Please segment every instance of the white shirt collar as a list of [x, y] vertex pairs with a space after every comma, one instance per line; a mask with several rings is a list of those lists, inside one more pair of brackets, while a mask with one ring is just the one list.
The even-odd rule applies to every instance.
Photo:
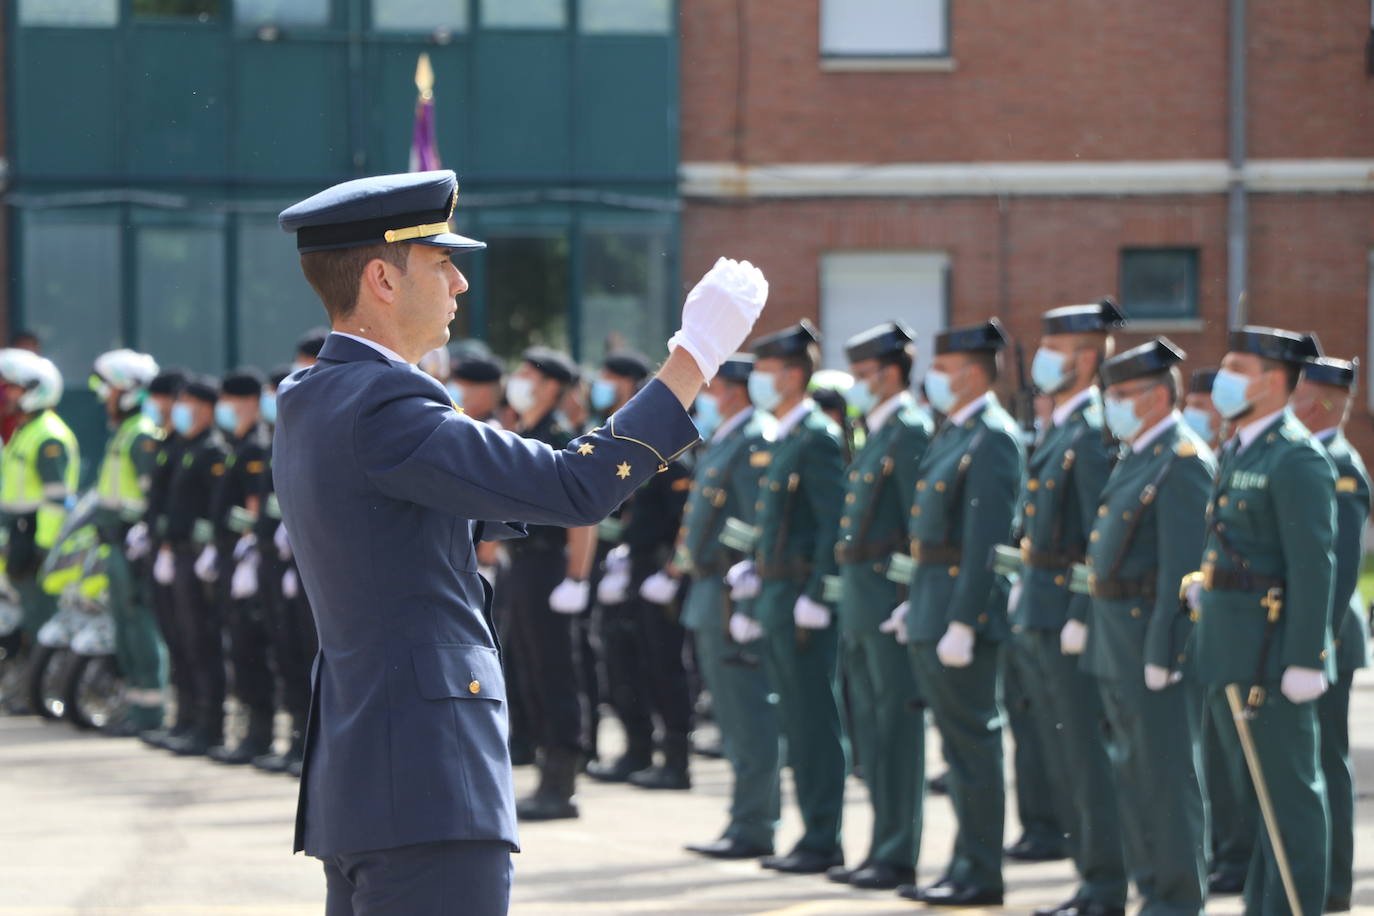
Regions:
[[1139, 435], [1129, 444], [1133, 453], [1138, 454], [1145, 450], [1164, 433], [1178, 422], [1181, 416], [1177, 410], [1173, 410], [1148, 430]]
[[388, 359], [403, 364], [413, 364], [391, 349], [373, 340], [345, 332], [335, 330], [330, 333], [362, 343], [372, 348]]
[[1336, 435], [1339, 431], [1339, 427], [1331, 427], [1314, 434], [1314, 437], [1322, 443], [1329, 443]]
[[992, 399], [992, 393], [989, 391], [975, 399], [952, 415], [949, 419], [952, 424], [956, 426], [961, 426], [966, 420], [972, 416]]
[[751, 406], [747, 406], [720, 424], [712, 436], [710, 441], [714, 443], [722, 440], [744, 423], [753, 415], [755, 409]]
[[1096, 394], [1097, 390], [1096, 386], [1091, 386], [1076, 394], [1067, 401], [1052, 410], [1052, 424], [1056, 427], [1061, 426], [1080, 405]]
[[776, 438], [780, 440], [790, 433], [794, 428], [814, 406], [815, 402], [809, 398], [805, 398], [783, 417], [779, 418], [776, 429]]
[[1235, 435], [1238, 439], [1238, 452], [1243, 451], [1268, 427], [1283, 413], [1283, 408], [1240, 427]]
[[867, 429], [870, 434], [874, 433], [883, 426], [890, 417], [901, 408], [914, 403], [914, 396], [909, 391], [903, 391], [898, 394], [892, 396], [870, 411], [865, 420]]

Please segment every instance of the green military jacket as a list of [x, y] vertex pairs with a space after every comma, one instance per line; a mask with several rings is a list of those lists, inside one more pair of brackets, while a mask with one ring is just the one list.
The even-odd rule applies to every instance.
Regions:
[[[759, 576], [763, 581], [780, 580], [796, 582], [803, 593], [816, 602], [824, 602], [823, 578], [835, 571], [834, 549], [843, 499], [843, 448], [839, 427], [813, 404], [804, 416], [785, 434], [779, 434], [766, 458], [757, 459], [763, 467], [755, 509], [759, 537], [754, 558]], [[755, 613], [762, 621], [774, 615], [791, 617], [792, 607], [781, 608], [765, 607], [763, 601], [754, 602]]]
[[1333, 599], [1333, 629], [1337, 671], [1343, 672], [1369, 666], [1369, 638], [1365, 616], [1357, 586], [1363, 554], [1363, 534], [1371, 507], [1371, 483], [1362, 458], [1340, 431], [1320, 440], [1336, 470], [1336, 510], [1335, 581]]
[[1088, 597], [1068, 591], [1069, 568], [1084, 558], [1099, 501], [1110, 470], [1109, 450], [1104, 437], [1100, 394], [1091, 388], [1087, 396], [1059, 425], [1051, 427], [1030, 455], [1020, 503], [1023, 565], [1021, 597], [1014, 612], [1014, 622], [1021, 627], [1059, 631], [1069, 617], [1085, 621], [1088, 611]]
[[1093, 591], [1084, 666], [1093, 675], [1144, 688], [1143, 669], [1146, 663], [1177, 671], [1183, 663], [1192, 624], [1187, 613], [1180, 613], [1179, 588], [1181, 579], [1196, 568], [1206, 534], [1206, 509], [1215, 474], [1215, 458], [1205, 443], [1174, 413], [1174, 423], [1138, 453], [1127, 444], [1107, 483], [1089, 539], [1087, 562]]
[[910, 586], [906, 628], [912, 642], [938, 641], [953, 620], [969, 625], [985, 638], [1000, 641], [1008, 631], [1006, 612], [1007, 579], [993, 573], [989, 563], [993, 548], [1009, 538], [1018, 494], [1025, 471], [1025, 456], [1019, 428], [993, 395], [959, 425], [947, 420], [934, 436], [918, 466], [914, 497], [909, 519], [910, 550], [916, 563]]
[[931, 440], [931, 420], [909, 394], [902, 394], [903, 404], [871, 434], [850, 465], [845, 478], [845, 492], [836, 552], [842, 583], [842, 596], [837, 611], [842, 632], [872, 635], [900, 600], [897, 585], [885, 577], [889, 555], [906, 549], [908, 520], [915, 489], [917, 466]]
[[[1332, 651], [1331, 611], [1334, 588], [1335, 474], [1327, 454], [1287, 408], [1261, 431], [1248, 447], [1238, 451], [1240, 430], [1222, 448], [1216, 484], [1208, 509], [1209, 525], [1201, 571], [1212, 586], [1202, 592], [1200, 619], [1194, 631], [1194, 667], [1203, 683], [1217, 685], [1278, 682], [1287, 666], [1324, 670], [1334, 681], [1335, 667]], [[1266, 624], [1268, 582], [1282, 582], [1282, 606], [1263, 665], [1259, 668]], [[1249, 576], [1250, 589], [1227, 588], [1224, 580]]]

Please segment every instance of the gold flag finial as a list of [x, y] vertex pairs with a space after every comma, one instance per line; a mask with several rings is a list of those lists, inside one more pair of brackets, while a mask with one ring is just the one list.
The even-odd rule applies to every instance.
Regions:
[[429, 57], [425, 51], [419, 55], [415, 76], [415, 85], [421, 97], [426, 100], [432, 97], [434, 82], [434, 76]]

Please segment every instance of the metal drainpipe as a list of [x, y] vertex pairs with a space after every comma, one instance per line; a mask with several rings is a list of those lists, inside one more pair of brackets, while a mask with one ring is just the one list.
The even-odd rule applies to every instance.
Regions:
[[1248, 225], [1246, 186], [1244, 175], [1246, 159], [1246, 67], [1247, 57], [1246, 0], [1229, 0], [1229, 85], [1228, 90], [1229, 126], [1228, 233], [1227, 249], [1228, 253], [1228, 328], [1236, 328], [1247, 322], [1246, 298]]

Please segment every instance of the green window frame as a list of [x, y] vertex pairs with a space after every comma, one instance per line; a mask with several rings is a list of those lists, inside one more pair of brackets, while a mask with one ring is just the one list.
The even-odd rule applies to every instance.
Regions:
[[1126, 313], [1132, 321], [1194, 321], [1200, 318], [1199, 293], [1199, 250], [1195, 247], [1126, 247], [1121, 250], [1120, 271], [1120, 298]]

